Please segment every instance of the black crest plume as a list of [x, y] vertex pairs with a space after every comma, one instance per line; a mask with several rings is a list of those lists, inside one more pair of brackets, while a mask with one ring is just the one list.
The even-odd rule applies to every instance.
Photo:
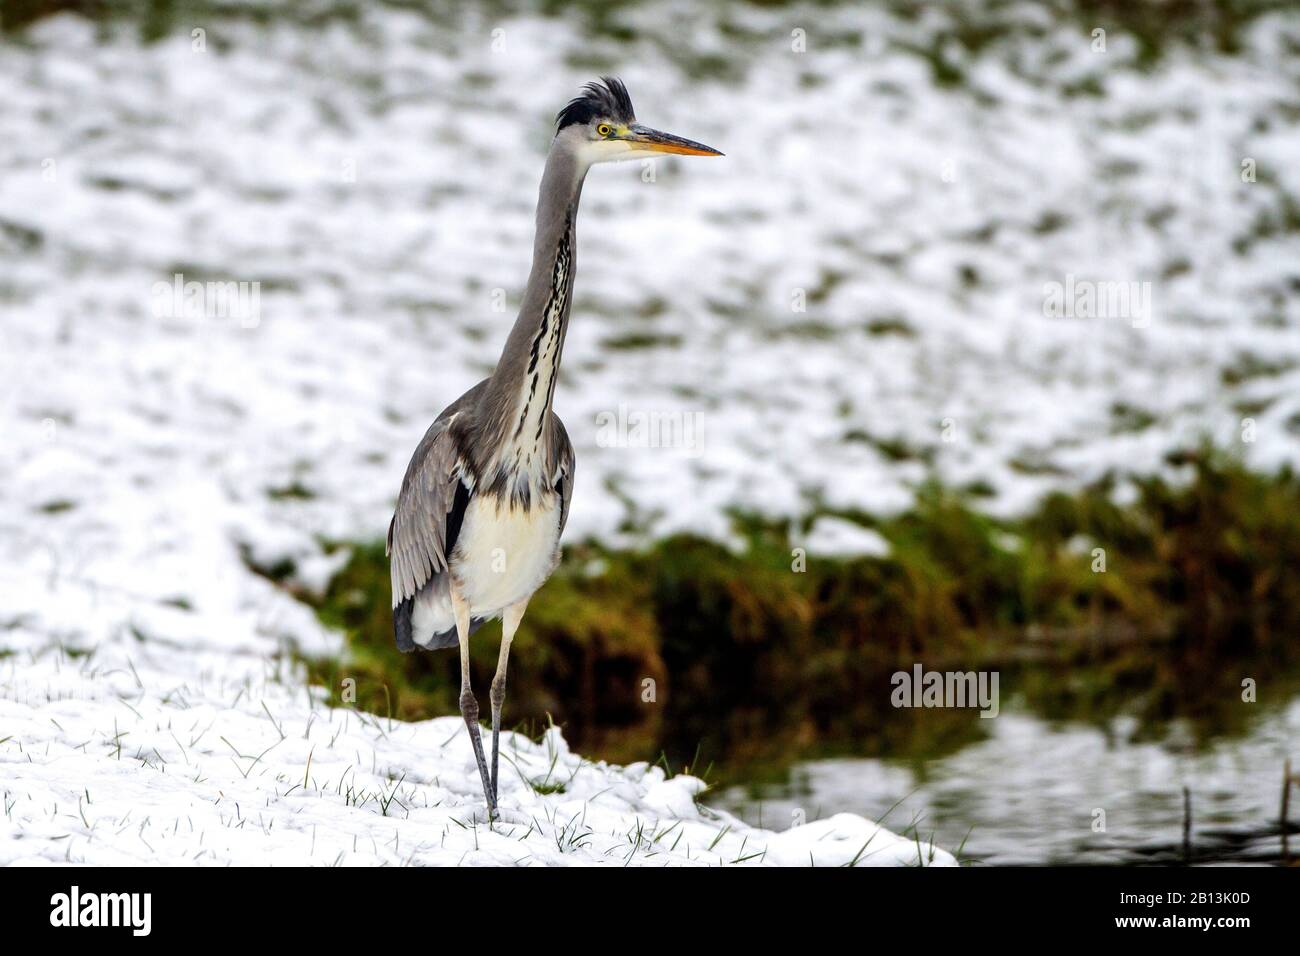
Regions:
[[557, 115], [557, 132], [572, 124], [585, 124], [600, 116], [628, 125], [634, 121], [633, 107], [625, 85], [616, 77], [602, 77], [599, 83], [593, 82], [585, 85], [582, 94], [569, 102]]

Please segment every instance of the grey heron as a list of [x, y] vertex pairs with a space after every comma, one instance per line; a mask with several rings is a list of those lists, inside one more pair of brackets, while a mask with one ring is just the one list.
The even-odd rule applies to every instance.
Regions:
[[[510, 647], [530, 599], [556, 568], [573, 489], [575, 454], [563, 424], [551, 408], [570, 310], [575, 273], [576, 215], [586, 173], [593, 164], [665, 153], [706, 156], [723, 155], [710, 147], [637, 124], [626, 87], [614, 77], [589, 84], [559, 112], [540, 187], [532, 263], [519, 312], [494, 371], [441, 412], [418, 445], [406, 471], [388, 534], [395, 641], [403, 652], [459, 647], [461, 678], [459, 708], [467, 726], [491, 818], [496, 815], [499, 735]], [[503, 623], [497, 671], [491, 685], [492, 749], [490, 772], [485, 760], [478, 721], [479, 709], [470, 682], [469, 639], [481, 624], [500, 615]]]

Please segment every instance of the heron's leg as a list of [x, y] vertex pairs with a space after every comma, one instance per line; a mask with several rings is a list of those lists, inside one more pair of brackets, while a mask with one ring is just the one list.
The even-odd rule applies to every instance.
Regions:
[[494, 800], [498, 794], [498, 748], [502, 706], [506, 692], [508, 658], [512, 641], [526, 609], [529, 600], [525, 599], [505, 609], [503, 616], [503, 629], [497, 670], [491, 685], [490, 697], [492, 713], [492, 747], [490, 780]]
[[471, 688], [469, 653], [469, 632], [470, 616], [468, 604], [463, 601], [454, 584], [449, 588], [459, 641], [461, 672], [461, 691], [459, 701], [460, 711], [465, 720], [483, 785], [490, 818], [495, 817], [496, 809], [493, 789], [490, 785], [478, 721], [479, 708]]

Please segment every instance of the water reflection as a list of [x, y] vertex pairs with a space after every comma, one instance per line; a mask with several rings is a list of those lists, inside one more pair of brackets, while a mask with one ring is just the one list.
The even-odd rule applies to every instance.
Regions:
[[1161, 742], [1152, 742], [1134, 717], [1116, 717], [1099, 726], [1052, 722], [1012, 707], [989, 724], [988, 737], [945, 755], [906, 761], [873, 758], [813, 760], [794, 767], [784, 781], [734, 786], [715, 794], [712, 801], [757, 824], [785, 829], [800, 811], [810, 820], [842, 811], [858, 812], [899, 830], [911, 827], [952, 849], [963, 845], [963, 858], [989, 864], [1119, 864], [1174, 863], [1183, 861], [1184, 786], [1189, 789], [1191, 806], [1191, 862], [1276, 862], [1280, 852], [1278, 813], [1283, 762], [1300, 756], [1300, 700], [1263, 712], [1243, 735], [1196, 744], [1193, 725], [1183, 720], [1171, 721]]

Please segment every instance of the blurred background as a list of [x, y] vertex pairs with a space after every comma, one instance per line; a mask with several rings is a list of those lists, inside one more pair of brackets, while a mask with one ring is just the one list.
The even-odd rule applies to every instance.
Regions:
[[[584, 190], [576, 298], [556, 404], [578, 452], [577, 486], [562, 569], [534, 600], [514, 653], [506, 723], [535, 734], [552, 719], [590, 759], [654, 761], [707, 778], [711, 801], [773, 830], [848, 809], [987, 863], [1280, 862], [1279, 786], [1300, 732], [1300, 482], [1300, 14], [1284, 2], [614, 2], [0, 2], [0, 472], [0, 655], [135, 647], [177, 678], [230, 680], [272, 658], [328, 689], [335, 703], [411, 720], [455, 712], [455, 654], [403, 657], [392, 647], [384, 532], [408, 457], [436, 412], [493, 369], [528, 271], [537, 185], [558, 108], [599, 73], [623, 77], [642, 121], [713, 145], [728, 158], [597, 167]], [[1000, 712], [893, 707], [891, 675], [915, 667], [999, 675]], [[475, 685], [485, 689], [496, 659], [497, 624], [477, 640]]]

